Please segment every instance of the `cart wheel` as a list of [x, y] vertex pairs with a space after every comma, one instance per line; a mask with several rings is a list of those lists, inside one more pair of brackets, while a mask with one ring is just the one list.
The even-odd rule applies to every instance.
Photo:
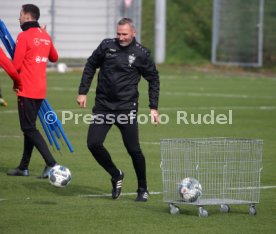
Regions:
[[171, 214], [175, 215], [180, 213], [180, 209], [176, 206], [173, 204], [169, 204], [170, 212]]
[[230, 208], [229, 205], [225, 204], [221, 204], [220, 207], [220, 212], [223, 213], [229, 213], [230, 212]]
[[208, 217], [208, 211], [203, 208], [204, 207], [199, 207], [199, 214], [198, 212], [199, 216], [200, 217]]
[[250, 204], [249, 207], [249, 214], [254, 216], [254, 215], [258, 214], [257, 213], [256, 209], [255, 204]]

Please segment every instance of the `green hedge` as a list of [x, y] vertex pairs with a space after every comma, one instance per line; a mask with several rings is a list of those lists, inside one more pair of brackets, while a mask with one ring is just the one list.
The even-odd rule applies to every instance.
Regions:
[[[211, 56], [212, 30], [212, 14], [213, 0], [167, 0], [166, 51], [166, 63], [171, 64], [188, 64], [209, 63]], [[264, 23], [264, 44], [263, 48], [264, 56], [264, 64], [269, 66], [276, 63], [276, 0], [265, 0]], [[143, 0], [142, 21], [142, 40], [143, 44], [152, 50], [152, 56], [154, 53], [154, 35], [155, 5], [155, 0]]]
[[[166, 27], [167, 31], [166, 38], [166, 62], [172, 64], [190, 64], [207, 62], [210, 60], [211, 52], [211, 35], [212, 13], [212, 0], [175, 0], [171, 1], [167, 0], [167, 23]], [[155, 12], [154, 10], [155, 0], [143, 1], [142, 24], [142, 42], [154, 52], [154, 28]]]

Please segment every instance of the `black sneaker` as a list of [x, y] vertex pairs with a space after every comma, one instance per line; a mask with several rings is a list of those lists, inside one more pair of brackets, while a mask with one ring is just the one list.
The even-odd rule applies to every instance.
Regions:
[[[50, 170], [54, 167], [45, 166], [45, 168], [43, 170], [41, 175], [36, 178], [40, 179], [46, 179], [50, 176], [49, 175]], [[58, 164], [54, 165], [55, 166]]]
[[120, 176], [116, 178], [112, 178], [111, 180], [112, 186], [112, 198], [114, 199], [118, 199], [121, 193], [122, 185], [124, 177], [124, 173], [120, 170]]
[[29, 171], [28, 169], [22, 170], [18, 169], [20, 168], [14, 168], [16, 169], [12, 169], [7, 172], [7, 175], [10, 176], [29, 176]]
[[142, 202], [146, 202], [147, 201], [149, 197], [149, 193], [147, 189], [143, 188], [138, 188], [137, 192], [137, 196], [135, 200], [136, 201]]

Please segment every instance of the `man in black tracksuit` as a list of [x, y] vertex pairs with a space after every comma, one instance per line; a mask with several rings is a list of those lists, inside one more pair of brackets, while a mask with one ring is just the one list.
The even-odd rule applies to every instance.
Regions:
[[138, 182], [138, 187], [136, 201], [147, 201], [149, 193], [147, 187], [145, 158], [141, 150], [139, 142], [137, 117], [138, 105], [138, 84], [142, 75], [149, 83], [149, 106], [151, 110], [151, 116], [156, 125], [158, 124], [159, 76], [155, 66], [151, 60], [149, 50], [137, 42], [135, 38], [135, 29], [132, 20], [128, 18], [123, 18], [118, 22], [117, 29], [117, 38], [103, 40], [98, 47], [88, 59], [83, 72], [78, 94], [77, 101], [81, 107], [86, 107], [86, 96], [97, 68], [100, 68], [96, 90], [95, 105], [93, 108], [93, 120], [90, 125], [87, 140], [87, 144], [89, 149], [99, 164], [111, 175], [112, 189], [112, 198], [116, 199], [120, 196], [124, 173], [116, 167], [112, 160], [110, 155], [103, 145], [106, 136], [113, 124], [117, 126], [121, 132], [124, 144], [128, 152], [132, 159]]

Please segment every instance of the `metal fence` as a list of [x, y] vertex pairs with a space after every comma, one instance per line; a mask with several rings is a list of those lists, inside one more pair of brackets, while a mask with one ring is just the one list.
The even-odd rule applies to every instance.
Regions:
[[213, 0], [213, 28], [212, 51], [212, 64], [233, 65], [255, 67], [259, 67], [263, 65], [263, 26], [264, 4], [264, 0], [249, 0], [245, 1], [239, 0]]

